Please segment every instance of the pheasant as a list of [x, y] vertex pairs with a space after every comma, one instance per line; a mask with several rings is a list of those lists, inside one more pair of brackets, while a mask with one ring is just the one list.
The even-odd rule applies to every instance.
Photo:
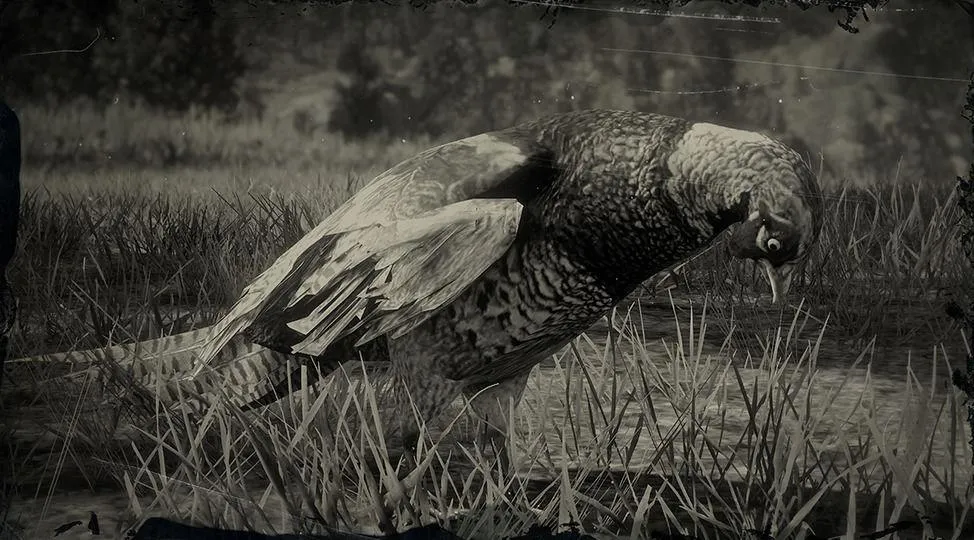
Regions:
[[[246, 362], [272, 362], [250, 372], [279, 378], [255, 382], [254, 407], [278, 399], [289, 370], [280, 368], [289, 357], [311, 363], [322, 378], [364, 348], [371, 360], [387, 361], [393, 382], [379, 395], [386, 411], [416, 410], [427, 421], [435, 418], [463, 394], [485, 422], [484, 441], [498, 446], [506, 462], [507, 408], [518, 403], [532, 367], [582, 333], [649, 277], [705, 248], [733, 224], [728, 245], [733, 256], [755, 260], [766, 270], [775, 304], [787, 295], [794, 269], [806, 259], [822, 226], [821, 194], [814, 175], [796, 152], [763, 134], [661, 115], [628, 111], [592, 110], [555, 115], [431, 148], [379, 175], [284, 253], [246, 288], [237, 302], [218, 323], [197, 335], [175, 378], [184, 382], [206, 380]], [[384, 420], [385, 433], [414, 442], [419, 430], [412, 414], [399, 414]], [[238, 361], [241, 344], [259, 353]]]

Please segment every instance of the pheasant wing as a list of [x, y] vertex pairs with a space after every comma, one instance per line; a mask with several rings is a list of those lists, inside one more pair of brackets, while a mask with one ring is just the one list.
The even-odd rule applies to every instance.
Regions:
[[548, 150], [513, 131], [483, 134], [432, 148], [382, 173], [285, 252], [244, 290], [240, 299], [214, 327], [192, 376], [196, 376], [234, 336], [244, 332], [259, 336], [285, 328], [302, 336], [290, 352], [319, 355], [338, 339], [357, 331], [365, 331], [360, 343], [387, 333], [399, 337], [458, 296], [510, 247], [516, 235], [523, 206], [520, 201], [539, 192], [544, 186], [538, 184], [558, 176]]

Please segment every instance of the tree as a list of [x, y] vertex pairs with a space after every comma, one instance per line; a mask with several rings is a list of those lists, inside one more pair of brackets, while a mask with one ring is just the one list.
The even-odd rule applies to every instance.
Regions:
[[173, 110], [184, 110], [193, 105], [231, 109], [237, 101], [236, 83], [247, 68], [235, 42], [236, 26], [232, 18], [217, 16], [215, 6], [208, 0], [193, 0], [185, 2], [109, 0], [94, 3], [83, 0], [29, 0], [13, 4], [0, 15], [0, 62], [4, 67], [0, 82], [4, 94], [23, 100], [54, 99], [85, 97], [107, 104], [119, 95], [132, 96], [152, 106]]

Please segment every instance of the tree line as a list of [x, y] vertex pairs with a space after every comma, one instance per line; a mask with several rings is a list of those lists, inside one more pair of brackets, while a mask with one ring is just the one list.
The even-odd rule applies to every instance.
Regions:
[[[31, 0], [7, 4], [0, 12], [0, 92], [9, 99], [60, 103], [83, 96], [106, 105], [119, 98], [136, 100], [161, 111], [183, 112], [192, 107], [234, 111], [241, 103], [243, 81], [257, 76], [282, 53], [337, 74], [336, 99], [326, 128], [353, 137], [462, 134], [500, 127], [541, 114], [599, 106], [646, 109], [767, 129], [822, 145], [838, 138], [856, 142], [847, 151], [859, 159], [893, 164], [907, 155], [929, 162], [949, 160], [966, 144], [960, 112], [965, 86], [937, 79], [967, 77], [974, 55], [966, 17], [953, 0], [929, 0], [922, 9], [891, 9], [863, 18], [863, 9], [883, 4], [876, 0], [829, 2], [806, 11], [774, 1], [758, 11], [755, 0], [693, 6], [710, 14], [710, 20], [614, 12], [588, 2], [571, 2], [584, 9], [555, 8], [542, 1], [515, 8], [503, 1], [410, 3], [275, 4], [249, 9], [214, 0], [103, 0]], [[912, 78], [836, 75], [828, 69], [913, 74]], [[631, 12], [670, 6], [676, 11], [683, 2], [635, 1]], [[826, 108], [849, 125], [823, 126], [817, 112]], [[794, 67], [796, 56], [804, 64], [826, 68], [825, 72]], [[719, 60], [753, 58], [752, 64]], [[721, 17], [744, 17], [723, 24]], [[858, 33], [851, 41], [839, 36]]]

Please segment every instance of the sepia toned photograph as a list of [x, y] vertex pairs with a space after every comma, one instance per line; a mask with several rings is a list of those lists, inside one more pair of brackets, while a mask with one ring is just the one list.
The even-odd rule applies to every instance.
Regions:
[[493, 539], [964, 540], [974, 536], [974, 3], [968, 0], [292, 0], [0, 0], [0, 540], [119, 538], [128, 540]]

